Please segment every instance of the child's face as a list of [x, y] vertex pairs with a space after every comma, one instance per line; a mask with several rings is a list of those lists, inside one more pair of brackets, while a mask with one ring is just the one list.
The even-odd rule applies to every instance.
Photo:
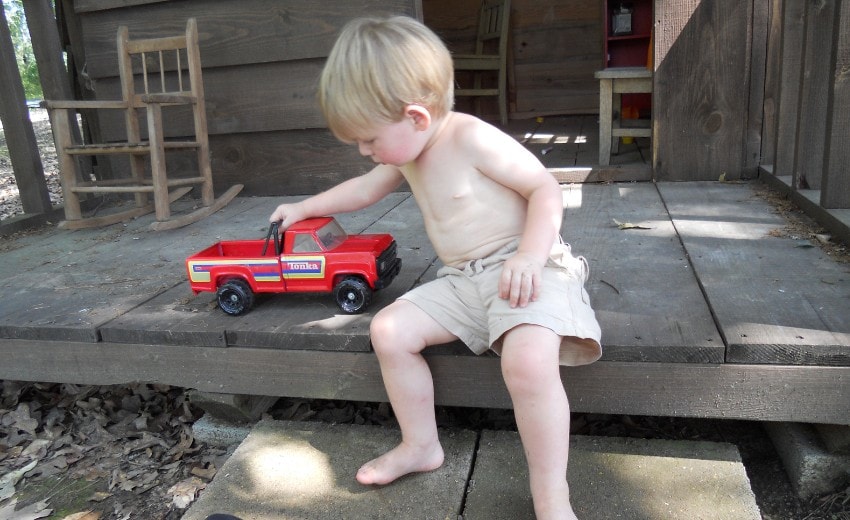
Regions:
[[359, 151], [364, 156], [371, 157], [374, 162], [398, 166], [402, 166], [415, 160], [422, 151], [424, 144], [422, 137], [423, 132], [418, 131], [415, 125], [409, 118], [405, 117], [401, 121], [393, 123], [381, 123], [377, 124], [356, 139]]

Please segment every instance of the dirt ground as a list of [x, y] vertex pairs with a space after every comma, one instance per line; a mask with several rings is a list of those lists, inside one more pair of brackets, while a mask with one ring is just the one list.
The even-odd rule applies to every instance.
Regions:
[[[177, 520], [202, 490], [229, 455], [224, 450], [203, 445], [193, 438], [191, 425], [202, 413], [190, 403], [184, 389], [144, 384], [109, 387], [97, 387], [62, 384], [0, 381], [0, 520], [45, 518], [79, 520]], [[573, 414], [573, 433], [670, 439], [698, 439], [733, 443], [739, 448], [764, 520], [850, 520], [850, 488], [802, 502], [792, 489], [776, 453], [761, 425], [754, 422]], [[380, 404], [283, 399], [268, 413], [275, 419], [308, 420], [365, 424], [394, 424], [389, 407]], [[761, 193], [788, 219], [788, 227], [775, 233], [801, 236], [823, 245], [836, 259], [847, 261], [847, 248], [824, 239], [821, 231], [795, 208], [768, 190]], [[438, 414], [442, 425], [481, 429], [515, 429], [510, 411], [498, 410], [441, 408]], [[43, 111], [33, 111], [32, 118], [53, 203], [61, 202], [57, 165], [49, 125]], [[0, 131], [0, 219], [22, 213], [4, 136]]]

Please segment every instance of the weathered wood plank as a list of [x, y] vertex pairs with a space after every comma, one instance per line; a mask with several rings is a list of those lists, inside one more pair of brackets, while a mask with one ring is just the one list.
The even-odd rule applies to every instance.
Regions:
[[758, 174], [757, 169], [761, 162], [762, 134], [764, 115], [764, 104], [766, 80], [766, 65], [768, 58], [768, 44], [770, 25], [770, 1], [760, 1], [752, 3], [750, 41], [748, 42], [750, 49], [749, 63], [750, 77], [750, 88], [745, 132], [744, 153], [744, 159], [742, 177], [747, 179], [756, 178]]
[[847, 170], [847, 166], [850, 162], [850, 148], [846, 144], [850, 138], [850, 0], [841, 2], [840, 10], [835, 19], [836, 43], [834, 62], [830, 67], [831, 71], [827, 129], [825, 152], [825, 166], [820, 204], [826, 209], [850, 208], [850, 175]]
[[[316, 97], [319, 77], [324, 61], [317, 59], [258, 64], [237, 68], [205, 68], [203, 75], [209, 134], [213, 135], [297, 129], [325, 128], [326, 124], [321, 114]], [[177, 106], [164, 108], [164, 137], [180, 137], [193, 134], [192, 115], [190, 108]], [[118, 110], [102, 110], [97, 113], [102, 133], [109, 140], [124, 141], [126, 133], [123, 112]], [[106, 78], [98, 81], [97, 95], [100, 100], [112, 100], [121, 99], [120, 83], [117, 78]], [[147, 135], [146, 124], [141, 124], [142, 136]], [[167, 74], [166, 81], [172, 80], [172, 76]]]
[[[510, 61], [509, 69], [510, 113], [513, 118], [596, 112], [598, 103], [597, 87], [591, 73], [602, 68], [602, 1], [556, 0], [542, 3], [531, 0], [513, 0], [511, 12]], [[425, 3], [425, 22], [444, 39], [452, 52], [467, 53], [473, 51], [479, 3], [471, 1], [432, 0]], [[472, 110], [462, 102], [458, 104], [460, 110]]]
[[124, 7], [135, 6], [167, 1], [169, 0], [75, 0], [74, 5], [74, 10], [77, 12], [87, 12]]
[[799, 102], [797, 113], [795, 162], [792, 173], [792, 184], [795, 188], [820, 189], [825, 159], [824, 154], [824, 145], [827, 130], [826, 123], [828, 117], [827, 104], [828, 93], [832, 79], [829, 68], [833, 60], [833, 41], [836, 0], [824, 0], [819, 2], [805, 2], [805, 33]]
[[715, 180], [725, 173], [728, 178], [738, 178], [744, 163], [743, 151], [750, 80], [748, 35], [751, 22], [750, 3], [733, 0], [704, 1], [690, 0], [685, 2], [656, 2], [655, 67], [653, 103], [656, 149], [654, 169], [659, 180]]
[[[142, 345], [134, 344], [65, 342], [57, 349], [55, 342], [1, 340], [0, 355], [6, 361], [0, 367], [0, 378], [29, 381], [47, 381], [102, 385], [146, 381], [221, 393], [374, 401], [386, 400], [377, 360], [372, 353], [322, 352], [313, 351]], [[588, 366], [561, 369], [573, 411], [607, 413], [846, 424], [850, 415], [850, 367], [798, 367], [790, 366], [599, 362]], [[427, 358], [434, 374], [436, 402], [441, 405], [510, 408], [512, 404], [502, 381], [498, 358], [431, 354]]]
[[777, 109], [780, 85], [779, 80], [781, 72], [781, 40], [783, 16], [782, 8], [783, 0], [771, 0], [769, 7], [769, 25], [767, 39], [767, 54], [765, 76], [765, 84], [762, 115], [760, 165], [773, 165], [775, 161], [776, 127]]
[[[220, 212], [210, 216], [202, 227], [195, 225], [176, 231], [154, 232], [144, 227], [153, 220], [153, 216], [147, 216], [122, 225], [72, 232], [54, 232], [44, 237], [48, 243], [32, 248], [21, 248], [3, 254], [4, 272], [12, 274], [0, 280], [0, 289], [10, 297], [0, 299], [0, 337], [32, 339], [99, 341], [99, 327], [186, 279], [184, 261], [189, 254], [209, 244], [216, 233], [225, 232], [233, 226], [245, 226], [239, 214], [256, 202], [246, 199], [239, 199]], [[175, 214], [194, 203], [190, 199], [175, 206]], [[14, 274], [15, 266], [20, 266], [20, 272]]]
[[[565, 193], [565, 214], [562, 229], [563, 239], [572, 244], [574, 254], [586, 256], [592, 273], [586, 285], [602, 329], [603, 360], [721, 363], [724, 355], [723, 342], [715, 326], [659, 195], [652, 184], [613, 185], [570, 186]], [[614, 220], [643, 225], [651, 229], [619, 230]]]
[[233, 4], [211, 0], [204, 1], [151, 3], [126, 8], [80, 13], [85, 40], [85, 54], [88, 61], [88, 71], [92, 78], [97, 79], [117, 75], [115, 39], [118, 25], [128, 25], [130, 38], [148, 38], [183, 33], [188, 17], [194, 17], [198, 20], [200, 52], [204, 68], [239, 67], [262, 63], [274, 63], [295, 60], [321, 58], [327, 56], [342, 25], [352, 18], [364, 15], [398, 14], [417, 15], [417, 2], [410, 0], [369, 0], [356, 2], [333, 0], [324, 2], [241, 0], [235, 10]]
[[[256, 308], [244, 315], [237, 317], [227, 316], [215, 306], [214, 297], [206, 292], [194, 297], [185, 282], [101, 327], [100, 332], [104, 341], [131, 343], [202, 346], [239, 346], [265, 348], [352, 351], [366, 351], [370, 350], [368, 326], [374, 313], [411, 287], [434, 261], [434, 253], [427, 241], [423, 242], [424, 226], [410, 194], [396, 193], [362, 212], [339, 215], [338, 220], [349, 233], [367, 233], [390, 232], [396, 238], [403, 263], [402, 272], [389, 288], [375, 293], [372, 305], [367, 313], [355, 316], [341, 315], [330, 295], [259, 295]], [[264, 223], [276, 204], [292, 198], [278, 200], [266, 198], [252, 210], [253, 221]], [[245, 235], [236, 234], [223, 239], [235, 239]]]
[[371, 161], [361, 156], [356, 147], [342, 143], [324, 129], [311, 130], [253, 133], [211, 137], [212, 170], [216, 185], [228, 186], [237, 183], [245, 183], [243, 195], [257, 196], [313, 194], [327, 189], [345, 180], [369, 171], [374, 165]]
[[773, 174], [777, 176], [790, 176], [794, 169], [796, 148], [796, 133], [802, 64], [802, 58], [805, 34], [805, 3], [797, 0], [782, 0], [782, 25], [779, 39], [781, 47], [780, 56], [780, 72], [778, 102], [776, 106], [775, 155], [773, 165]]
[[772, 212], [768, 202], [758, 199], [747, 184], [706, 183], [686, 184], [659, 184], [661, 193], [728, 345], [726, 360], [730, 362], [751, 363], [850, 365], [850, 278], [845, 269], [816, 247], [792, 239], [772, 236], [771, 232], [782, 228], [787, 224], [782, 217]]
[[5, 90], [0, 98], [0, 114], [15, 178], [19, 191], [21, 204], [25, 213], [45, 213], [51, 211], [51, 204], [41, 162], [37, 143], [29, 116], [21, 78], [18, 68], [11, 36], [4, 11], [0, 17], [0, 80]]

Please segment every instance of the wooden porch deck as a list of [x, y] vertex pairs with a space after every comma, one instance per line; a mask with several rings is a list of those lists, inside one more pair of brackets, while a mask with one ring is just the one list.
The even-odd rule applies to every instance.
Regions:
[[[588, 288], [603, 329], [604, 359], [587, 367], [562, 369], [574, 411], [834, 423], [850, 423], [850, 266], [834, 261], [819, 248], [770, 234], [786, 223], [747, 183], [634, 183], [564, 184], [564, 236], [592, 266]], [[102, 384], [136, 381], [159, 382], [213, 392], [358, 400], [385, 400], [377, 363], [369, 348], [368, 325], [371, 315], [341, 316], [328, 295], [263, 297], [255, 309], [242, 317], [228, 317], [215, 307], [212, 294], [191, 295], [182, 263], [187, 255], [219, 239], [264, 236], [268, 214], [281, 198], [240, 198], [206, 220], [175, 231], [153, 232], [147, 228], [151, 217], [95, 230], [63, 231], [52, 229], [0, 241], [0, 378]], [[373, 312], [415, 284], [435, 276], [435, 258], [411, 195], [398, 192], [370, 210], [338, 217], [349, 232], [390, 232], [397, 238], [403, 271], [389, 288], [376, 294]], [[495, 356], [470, 356], [460, 344], [437, 348], [427, 356], [434, 370], [438, 403], [450, 405], [511, 407]], [[643, 229], [619, 229], [615, 222], [639, 224]]]

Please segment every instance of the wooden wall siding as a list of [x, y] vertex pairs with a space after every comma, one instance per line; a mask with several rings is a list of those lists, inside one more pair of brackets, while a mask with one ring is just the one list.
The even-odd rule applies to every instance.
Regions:
[[763, 115], [762, 113], [760, 164], [774, 164], [776, 149], [776, 127], [777, 109], [779, 101], [782, 39], [782, 10], [783, 0], [769, 0], [769, 22], [767, 41], [765, 71], [765, 85], [763, 99]]
[[805, 1], [805, 32], [802, 59], [802, 73], [799, 79], [801, 85], [798, 102], [796, 133], [796, 151], [792, 174], [792, 185], [796, 188], [820, 189], [824, 162], [824, 142], [826, 138], [827, 102], [830, 79], [830, 67], [832, 62], [834, 25], [837, 0], [823, 0], [817, 2]]
[[[420, 0], [371, 0], [363, 1], [333, 0], [321, 2], [254, 0], [223, 2], [212, 0], [147, 1], [143, 0], [76, 0], [72, 6], [83, 37], [78, 54], [85, 56], [88, 76], [93, 80], [97, 99], [120, 98], [115, 41], [118, 25], [128, 25], [131, 39], [182, 33], [188, 17], [198, 18], [201, 61], [204, 68], [204, 80], [215, 185], [223, 189], [235, 182], [245, 183], [244, 195], [287, 195], [315, 193], [365, 171], [368, 164], [353, 148], [338, 142], [327, 130], [315, 99], [319, 72], [341, 26], [350, 19], [365, 14], [402, 14], [422, 18]], [[99, 119], [102, 134], [122, 139], [124, 130], [121, 115], [103, 113]], [[189, 127], [175, 113], [165, 118], [176, 123], [166, 127], [168, 136], [185, 135]], [[177, 155], [170, 163], [191, 165], [192, 161]]]
[[741, 174], [742, 178], [756, 178], [761, 160], [761, 147], [764, 116], [764, 99], [767, 94], [766, 87], [766, 68], [769, 57], [768, 52], [769, 40], [771, 29], [771, 14], [775, 0], [754, 0], [752, 6], [752, 25], [749, 38], [750, 46], [750, 77], [749, 100], [745, 132], [744, 157]]
[[670, 2], [659, 0], [656, 4], [654, 123], [654, 170], [658, 180], [717, 180], [723, 173], [728, 178], [739, 178], [744, 162], [743, 148], [747, 118], [749, 86], [751, 81], [749, 33], [752, 20], [752, 3], [735, 0], [693, 0]]
[[[602, 67], [602, 0], [555, 0], [548, 2], [529, 0], [513, 0], [511, 14], [511, 35], [509, 64], [510, 90], [510, 117], [519, 119], [545, 115], [591, 113], [598, 112], [598, 82], [592, 74]], [[424, 21], [441, 36], [453, 52], [470, 52], [474, 43], [479, 0], [423, 0]], [[458, 104], [459, 109], [469, 108]]]
[[827, 209], [850, 208], [850, 171], [847, 166], [850, 162], [850, 149], [847, 145], [847, 141], [850, 136], [850, 0], [842, 0], [840, 8], [835, 17], [836, 49], [834, 60], [830, 68], [831, 73], [829, 98], [825, 158], [826, 162], [821, 193], [821, 205]]
[[776, 107], [776, 121], [773, 171], [776, 176], [791, 176], [795, 160], [797, 114], [800, 88], [800, 77], [805, 29], [804, 19], [805, 3], [798, 0], [782, 0], [782, 21], [780, 38], [780, 60], [778, 75], [779, 88], [778, 103]]

